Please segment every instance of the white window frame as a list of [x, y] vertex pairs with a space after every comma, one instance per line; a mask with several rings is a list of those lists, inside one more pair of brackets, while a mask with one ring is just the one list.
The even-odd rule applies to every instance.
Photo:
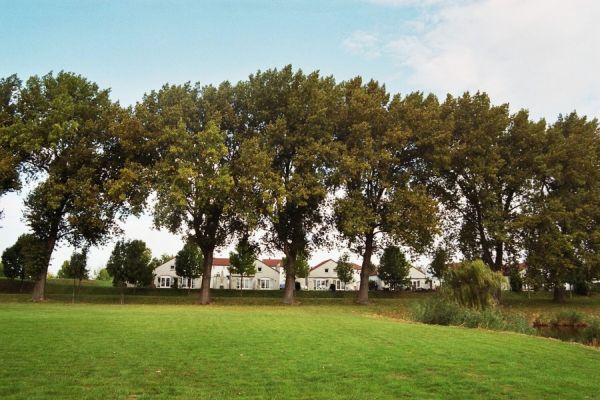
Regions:
[[259, 288], [262, 290], [266, 290], [271, 289], [271, 280], [268, 278], [260, 278], [259, 281]]
[[[252, 279], [244, 276], [242, 284], [243, 285], [242, 290], [247, 290], [252, 288]], [[236, 278], [236, 289], [240, 289], [240, 277]]]
[[329, 288], [329, 280], [327, 279], [315, 279], [314, 284], [315, 290], [328, 290]]
[[180, 277], [179, 280], [179, 287], [182, 288], [188, 288], [193, 289], [195, 285], [194, 284], [194, 279], [192, 278], [186, 278]]
[[335, 282], [336, 286], [336, 290], [345, 290], [345, 283], [338, 279], [336, 279]]
[[172, 277], [170, 276], [160, 276], [159, 279], [159, 288], [171, 288], [172, 282]]

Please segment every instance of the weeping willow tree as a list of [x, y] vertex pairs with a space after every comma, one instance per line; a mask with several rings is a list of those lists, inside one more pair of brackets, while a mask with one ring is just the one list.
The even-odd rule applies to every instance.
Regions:
[[501, 273], [492, 271], [482, 260], [477, 260], [473, 261], [464, 261], [448, 271], [445, 275], [445, 292], [448, 297], [464, 306], [480, 309], [485, 309], [495, 304], [504, 279]]

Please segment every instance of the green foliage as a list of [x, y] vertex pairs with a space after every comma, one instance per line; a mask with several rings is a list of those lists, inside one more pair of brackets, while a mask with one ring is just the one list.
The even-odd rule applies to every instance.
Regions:
[[106, 268], [103, 268], [98, 271], [98, 272], [95, 279], [98, 280], [103, 281], [107, 281], [111, 280], [111, 277]]
[[409, 283], [409, 279], [408, 277], [411, 266], [404, 254], [398, 247], [393, 246], [386, 247], [380, 260], [380, 264], [378, 270], [378, 276], [389, 285], [392, 290], [397, 290], [403, 285]]
[[242, 86], [244, 99], [243, 112], [246, 117], [247, 135], [257, 137], [265, 151], [264, 155], [273, 193], [269, 212], [265, 214], [264, 225], [267, 232], [265, 239], [270, 246], [284, 253], [287, 261], [284, 265], [287, 278], [283, 301], [293, 303], [294, 280], [297, 275], [296, 264], [298, 257], [324, 241], [326, 230], [320, 228], [324, 217], [324, 201], [328, 193], [328, 181], [335, 152], [332, 144], [337, 112], [338, 92], [333, 77], [321, 77], [317, 71], [306, 75], [300, 70], [293, 72], [291, 65], [279, 70], [275, 69], [256, 72]]
[[584, 343], [591, 344], [598, 346], [600, 343], [600, 320], [596, 319], [591, 321], [585, 329], [584, 328], [583, 335]]
[[354, 268], [352, 264], [349, 260], [349, 255], [346, 253], [344, 253], [337, 262], [336, 271], [337, 276], [340, 281], [346, 284], [352, 282], [353, 278]]
[[119, 179], [121, 166], [124, 159], [118, 137], [121, 118], [127, 113], [117, 104], [110, 101], [109, 90], [100, 90], [96, 84], [79, 75], [60, 71], [57, 75], [50, 73], [41, 77], [31, 76], [18, 92], [16, 119], [9, 133], [11, 151], [21, 155], [23, 160], [21, 168], [35, 184], [25, 199], [24, 220], [35, 236], [45, 243], [45, 261], [36, 277], [37, 283], [33, 293], [34, 300], [44, 299], [45, 279], [49, 262], [56, 245], [63, 241], [75, 246], [85, 242], [92, 245], [102, 243], [109, 234], [119, 230], [115, 220], [125, 199], [111, 197], [111, 185]]
[[514, 266], [510, 268], [509, 275], [509, 282], [511, 291], [516, 292], [521, 292], [523, 289], [523, 279], [517, 266]]
[[70, 262], [71, 277], [80, 281], [80, 282], [85, 279], [89, 279], [89, 272], [87, 269], [87, 255], [88, 249], [84, 248], [81, 252], [74, 252], [71, 257]]
[[184, 278], [195, 279], [201, 276], [202, 274], [203, 256], [198, 246], [191, 242], [186, 242], [181, 250], [177, 254], [175, 258], [175, 270], [177, 275]]
[[108, 262], [106, 268], [108, 272], [113, 278], [113, 282], [114, 286], [123, 286], [127, 283], [140, 287], [147, 286], [151, 284], [154, 278], [153, 271], [151, 264], [151, 253], [144, 242], [140, 240], [122, 241], [116, 243]]
[[87, 248], [85, 248], [80, 252], [74, 252], [71, 256], [70, 260], [65, 260], [61, 266], [57, 274], [57, 278], [64, 279], [76, 279], [80, 281], [80, 282], [84, 279], [89, 279], [89, 272], [87, 269]]
[[[17, 114], [18, 95], [21, 88], [21, 82], [16, 75], [12, 75], [6, 78], [0, 78], [0, 196], [8, 192], [20, 189], [21, 183], [19, 171], [23, 158], [23, 152], [13, 143], [13, 139], [16, 135], [18, 112]], [[2, 210], [0, 210], [0, 217], [2, 217]]]
[[[434, 95], [424, 98], [419, 93], [405, 98], [396, 95], [391, 102], [384, 86], [375, 81], [364, 83], [359, 76], [341, 84], [342, 102], [336, 136], [339, 152], [334, 180], [343, 190], [343, 195], [335, 199], [334, 210], [336, 225], [342, 236], [347, 239], [353, 249], [364, 257], [363, 265], [370, 265], [372, 254], [379, 248], [381, 239], [387, 239], [422, 252], [431, 242], [437, 230], [437, 204], [428, 194], [417, 178], [419, 174], [420, 156], [415, 151], [415, 131], [423, 128], [432, 121], [431, 111], [439, 107]], [[364, 302], [368, 300], [367, 286], [362, 284], [359, 294], [359, 301]], [[368, 271], [365, 267], [361, 274], [361, 280], [368, 280]]]
[[580, 280], [589, 281], [600, 275], [600, 189], [600, 130], [597, 119], [589, 121], [584, 117], [579, 117], [575, 112], [564, 117], [560, 116], [557, 122], [548, 129], [544, 138], [544, 150], [540, 165], [535, 175], [535, 180], [539, 188], [529, 202], [525, 204], [526, 214], [522, 222], [523, 245], [526, 250], [528, 268], [537, 273], [548, 287], [554, 288], [555, 300], [562, 301], [564, 283]]
[[550, 320], [550, 325], [561, 326], [576, 326], [581, 324], [584, 322], [584, 318], [583, 314], [575, 310], [566, 310], [558, 313], [554, 318]]
[[[295, 278], [307, 278], [310, 272], [309, 257], [307, 253], [303, 252], [297, 256], [295, 264]], [[287, 261], [287, 257], [282, 257], [282, 265], [286, 265]]]
[[8, 248], [3, 252], [2, 257], [3, 272], [6, 277], [13, 279], [28, 279], [37, 275], [44, 266], [45, 262], [45, 251], [44, 244], [37, 238], [30, 234], [25, 234], [20, 236], [14, 245]]
[[444, 281], [445, 282], [444, 289], [447, 296], [463, 306], [479, 309], [486, 309], [496, 304], [498, 296], [500, 292], [504, 278], [499, 272], [494, 272], [481, 260], [464, 261], [448, 271], [445, 276]]
[[431, 170], [429, 174], [430, 187], [444, 207], [445, 227], [448, 231], [447, 238], [454, 238], [462, 254], [468, 259], [480, 258], [497, 272], [503, 267], [508, 252], [514, 254], [517, 244], [515, 223], [522, 209], [519, 205], [529, 197], [531, 186], [531, 177], [535, 170], [545, 126], [544, 121], [530, 122], [527, 111], [521, 110], [511, 116], [508, 104], [493, 106], [487, 94], [478, 92], [473, 95], [468, 93], [456, 98], [449, 95], [437, 115], [441, 125], [437, 134], [431, 135], [425, 131], [419, 131], [419, 145]]
[[412, 313], [412, 317], [417, 321], [428, 324], [443, 325], [454, 325], [463, 326], [471, 328], [481, 328], [495, 330], [515, 331], [521, 333], [533, 334], [535, 330], [529, 326], [528, 321], [522, 317], [505, 315], [494, 309], [486, 309], [478, 310], [461, 306], [440, 296], [436, 296], [426, 301], [416, 304], [413, 308]]
[[444, 275], [448, 269], [448, 265], [450, 261], [450, 253], [448, 249], [444, 247], [440, 246], [435, 249], [429, 269], [431, 275], [439, 279], [443, 278]]
[[61, 266], [57, 274], [57, 278], [62, 279], [68, 279], [72, 278], [71, 273], [70, 261], [69, 260], [65, 260], [61, 265]]
[[[239, 275], [241, 280], [245, 276], [250, 276], [256, 274], [255, 262], [257, 258], [256, 254], [258, 249], [256, 245], [252, 244], [247, 237], [242, 237], [236, 246], [235, 251], [230, 253], [230, 265], [229, 267], [231, 275]], [[242, 285], [240, 283], [240, 289], [242, 289]]]

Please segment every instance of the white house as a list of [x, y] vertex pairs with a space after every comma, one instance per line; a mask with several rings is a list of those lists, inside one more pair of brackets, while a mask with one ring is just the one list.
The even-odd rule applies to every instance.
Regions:
[[199, 288], [201, 283], [201, 278], [192, 279], [188, 279], [177, 276], [175, 269], [175, 258], [174, 258], [155, 268], [154, 272], [155, 274], [154, 283], [157, 288], [170, 288], [175, 286], [175, 281], [177, 281], [177, 287], [182, 288], [188, 288], [192, 289]]
[[309, 274], [305, 281], [307, 290], [329, 290], [331, 284], [335, 284], [336, 290], [358, 290], [360, 281], [360, 272], [361, 268], [359, 265], [353, 264], [353, 276], [352, 281], [346, 284], [338, 279], [336, 268], [338, 263], [334, 260], [328, 259], [316, 265], [310, 269]]
[[[212, 289], [239, 289], [241, 284], [243, 289], [270, 290], [279, 289], [282, 275], [281, 260], [268, 259], [255, 261], [256, 274], [248, 277], [244, 276], [242, 282], [239, 275], [231, 275], [229, 265], [229, 258], [213, 257], [213, 264], [210, 285]], [[154, 282], [157, 288], [172, 288], [177, 280], [177, 287], [181, 288], [200, 289], [202, 278], [192, 279], [187, 279], [177, 276], [175, 269], [175, 258], [174, 258], [155, 268], [155, 278]]]
[[[413, 290], [428, 290], [434, 288], [432, 278], [427, 275], [419, 269], [412, 266], [409, 270], [408, 278], [410, 281], [409, 288]], [[389, 289], [389, 285], [381, 279], [378, 275], [377, 271], [373, 271], [370, 275], [369, 280], [375, 282], [377, 286], [377, 290], [382, 290]]]
[[276, 266], [272, 267], [263, 261], [259, 260], [255, 260], [255, 269], [256, 271], [254, 275], [241, 277], [240, 275], [235, 275], [231, 274], [230, 277], [233, 289], [240, 289], [240, 284], [242, 289], [265, 290], [278, 290], [280, 286], [281, 271]]

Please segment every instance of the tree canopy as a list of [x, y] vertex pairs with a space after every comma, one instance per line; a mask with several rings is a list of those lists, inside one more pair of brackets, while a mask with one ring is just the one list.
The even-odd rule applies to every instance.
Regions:
[[411, 265], [402, 251], [397, 246], [389, 246], [384, 249], [378, 269], [378, 275], [382, 281], [386, 282], [392, 290], [400, 289], [402, 285], [410, 283], [409, 276]]
[[[150, 210], [157, 228], [164, 228], [198, 247], [202, 254], [200, 303], [210, 303], [210, 284], [214, 252], [227, 246], [235, 237], [256, 237], [259, 248], [283, 254], [286, 279], [283, 302], [294, 303], [295, 278], [308, 275], [307, 255], [316, 249], [343, 243], [362, 259], [358, 302], [367, 303], [372, 260], [387, 247], [400, 248], [412, 255], [433, 254], [431, 272], [440, 279], [449, 258], [480, 259], [494, 271], [508, 271], [510, 266], [526, 262], [526, 284], [554, 289], [558, 301], [566, 282], [582, 287], [600, 277], [600, 134], [599, 122], [571, 112], [551, 123], [531, 119], [527, 110], [511, 111], [508, 104], [494, 105], [486, 93], [449, 95], [441, 102], [435, 95], [422, 93], [390, 94], [382, 83], [357, 77], [341, 82], [315, 71], [308, 73], [288, 67], [258, 71], [239, 83], [168, 85], [149, 92], [134, 106], [125, 109], [110, 99], [109, 91], [69, 71], [29, 77], [24, 83], [15, 75], [0, 79], [0, 195], [26, 187], [24, 220], [32, 231], [3, 253], [3, 267], [7, 276], [34, 278], [33, 300], [43, 300], [49, 262], [56, 246], [62, 243], [78, 248], [100, 245], [119, 232], [119, 219]], [[111, 257], [109, 270], [116, 284], [146, 285], [152, 281], [152, 268], [166, 260], [146, 260], [150, 251], [142, 243], [119, 241]], [[197, 276], [199, 272], [186, 269], [180, 276]]]

